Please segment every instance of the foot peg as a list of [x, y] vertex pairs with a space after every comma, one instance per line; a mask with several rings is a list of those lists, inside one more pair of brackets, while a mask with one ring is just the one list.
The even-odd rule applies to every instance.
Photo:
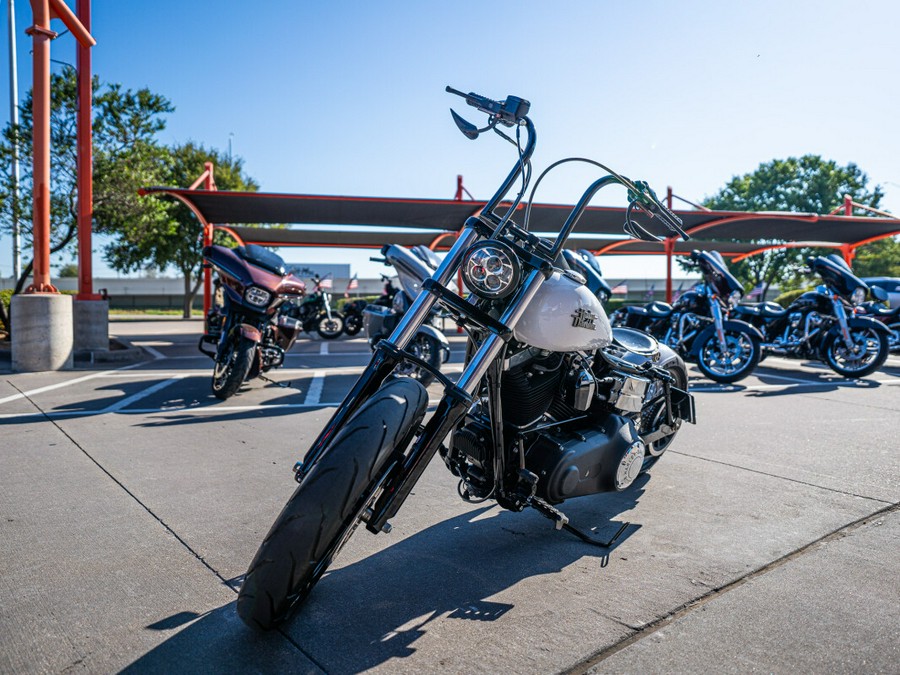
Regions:
[[529, 501], [529, 505], [536, 509], [541, 514], [554, 522], [555, 529], [559, 530], [563, 529], [571, 533], [583, 541], [592, 545], [604, 548], [608, 548], [612, 546], [624, 532], [630, 524], [630, 522], [624, 522], [609, 541], [601, 539], [577, 528], [570, 524], [567, 516], [550, 504], [537, 497], [532, 497]]

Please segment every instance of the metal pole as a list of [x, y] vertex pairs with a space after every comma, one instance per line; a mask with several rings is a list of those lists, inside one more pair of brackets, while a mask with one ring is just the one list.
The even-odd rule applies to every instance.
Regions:
[[[208, 267], [202, 267], [203, 279], [204, 296], [203, 311], [204, 323], [212, 306], [212, 284], [211, 269]], [[205, 162], [205, 175], [204, 186], [206, 190], [217, 190], [214, 178], [214, 165], [210, 162]], [[204, 223], [203, 234], [203, 247], [210, 246], [213, 244], [213, 229], [212, 224]]]
[[[18, 155], [18, 132], [13, 136], [12, 147], [11, 184], [12, 190], [12, 243], [13, 265], [13, 279], [17, 280], [21, 274], [21, 258], [19, 212], [19, 181], [20, 177]], [[10, 119], [14, 129], [17, 129], [19, 123], [18, 106], [17, 62], [16, 45], [15, 14], [15, 0], [8, 0], [10, 72]]]
[[50, 29], [50, 13], [48, 0], [31, 0], [34, 19], [34, 25], [26, 31], [33, 39], [33, 251], [34, 255], [33, 284], [27, 288], [26, 293], [58, 293], [51, 283], [50, 274], [50, 65], [50, 41], [58, 35]]
[[[92, 80], [91, 47], [78, 41], [76, 55], [77, 77], [77, 186], [78, 203], [77, 210], [78, 272], [79, 280], [77, 300], [98, 300], [101, 296], [93, 294], [92, 281], [92, 197]], [[78, 18], [85, 30], [89, 33], [91, 29], [91, 0], [77, 0], [76, 10]]]

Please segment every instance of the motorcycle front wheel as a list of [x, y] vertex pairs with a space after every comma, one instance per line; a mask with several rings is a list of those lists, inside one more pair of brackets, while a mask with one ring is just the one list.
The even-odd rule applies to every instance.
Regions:
[[[407, 346], [407, 350], [439, 371], [442, 361], [442, 352], [440, 343], [434, 337], [421, 333], [417, 333]], [[400, 365], [394, 370], [394, 374], [416, 379], [426, 387], [432, 383], [435, 378], [431, 373], [412, 363], [407, 362]]]
[[354, 336], [359, 333], [363, 326], [362, 315], [351, 314], [344, 317], [344, 324], [343, 331], [349, 336]]
[[246, 379], [251, 368], [256, 347], [256, 343], [245, 337], [239, 335], [234, 338], [232, 347], [221, 360], [216, 359], [212, 381], [212, 392], [217, 399], [224, 400], [235, 394]]
[[424, 416], [428, 400], [427, 392], [419, 383], [407, 377], [386, 382], [348, 421], [305, 476], [275, 521], [249, 567], [237, 599], [237, 611], [241, 619], [251, 627], [268, 630], [284, 620], [307, 596], [361, 520], [364, 510], [368, 508], [392, 459], [402, 452]]
[[344, 327], [344, 321], [342, 316], [336, 312], [332, 312], [330, 319], [325, 313], [320, 317], [316, 325], [316, 330], [320, 337], [328, 340], [337, 338], [342, 334]]
[[702, 373], [708, 378], [719, 383], [732, 383], [744, 378], [752, 372], [760, 360], [761, 348], [759, 341], [747, 332], [733, 330], [725, 330], [725, 350], [720, 344], [717, 336], [714, 331], [700, 347], [697, 356], [697, 364]]
[[887, 324], [892, 333], [888, 338], [889, 350], [891, 352], [900, 352], [900, 322], [894, 322], [896, 323]]
[[[657, 429], [667, 416], [665, 391], [662, 386], [658, 385], [653, 392], [649, 392], [648, 401], [644, 406], [640, 419], [640, 434], [644, 436]], [[675, 425], [675, 433], [669, 435], [647, 444], [645, 455], [640, 473], [644, 473], [656, 464], [674, 440], [681, 423], [677, 421]], [[689, 389], [687, 372], [679, 358], [679, 363], [673, 363], [665, 366], [669, 374], [673, 376], [675, 380], [673, 386], [684, 391]]]
[[849, 378], [858, 378], [867, 376], [875, 371], [883, 365], [889, 353], [889, 345], [887, 336], [871, 328], [849, 328], [849, 334], [854, 345], [852, 349], [848, 348], [841, 335], [835, 332], [828, 335], [822, 345], [822, 354], [827, 365], [839, 375]]

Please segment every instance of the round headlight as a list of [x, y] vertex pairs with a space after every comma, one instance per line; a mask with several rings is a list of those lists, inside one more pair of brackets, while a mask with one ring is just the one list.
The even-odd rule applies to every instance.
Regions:
[[728, 301], [729, 307], [734, 308], [739, 304], [742, 297], [742, 292], [738, 290], [734, 290], [728, 297]]
[[851, 296], [851, 301], [854, 305], [858, 305], [864, 302], [866, 298], [867, 294], [866, 288], [862, 287], [857, 287], [853, 292]]
[[251, 286], [245, 291], [244, 296], [245, 301], [250, 304], [257, 307], [263, 307], [267, 305], [272, 297], [271, 293], [261, 288], [255, 286]]
[[487, 299], [499, 299], [507, 296], [517, 288], [521, 272], [521, 266], [515, 253], [509, 245], [495, 240], [486, 240], [472, 246], [464, 256], [462, 268], [465, 285], [478, 296]]

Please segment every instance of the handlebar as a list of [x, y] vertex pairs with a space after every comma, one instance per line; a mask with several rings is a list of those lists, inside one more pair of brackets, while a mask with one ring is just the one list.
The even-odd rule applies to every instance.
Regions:
[[465, 93], [448, 86], [444, 89], [449, 93], [465, 98], [467, 104], [493, 117], [506, 126], [514, 126], [524, 120], [530, 110], [530, 101], [514, 96], [507, 96], [506, 101], [502, 103], [473, 92]]
[[638, 205], [652, 218], [657, 217], [665, 224], [668, 229], [687, 241], [691, 237], [683, 230], [683, 221], [660, 200], [646, 181], [634, 181], [634, 189], [629, 189], [628, 200]]

